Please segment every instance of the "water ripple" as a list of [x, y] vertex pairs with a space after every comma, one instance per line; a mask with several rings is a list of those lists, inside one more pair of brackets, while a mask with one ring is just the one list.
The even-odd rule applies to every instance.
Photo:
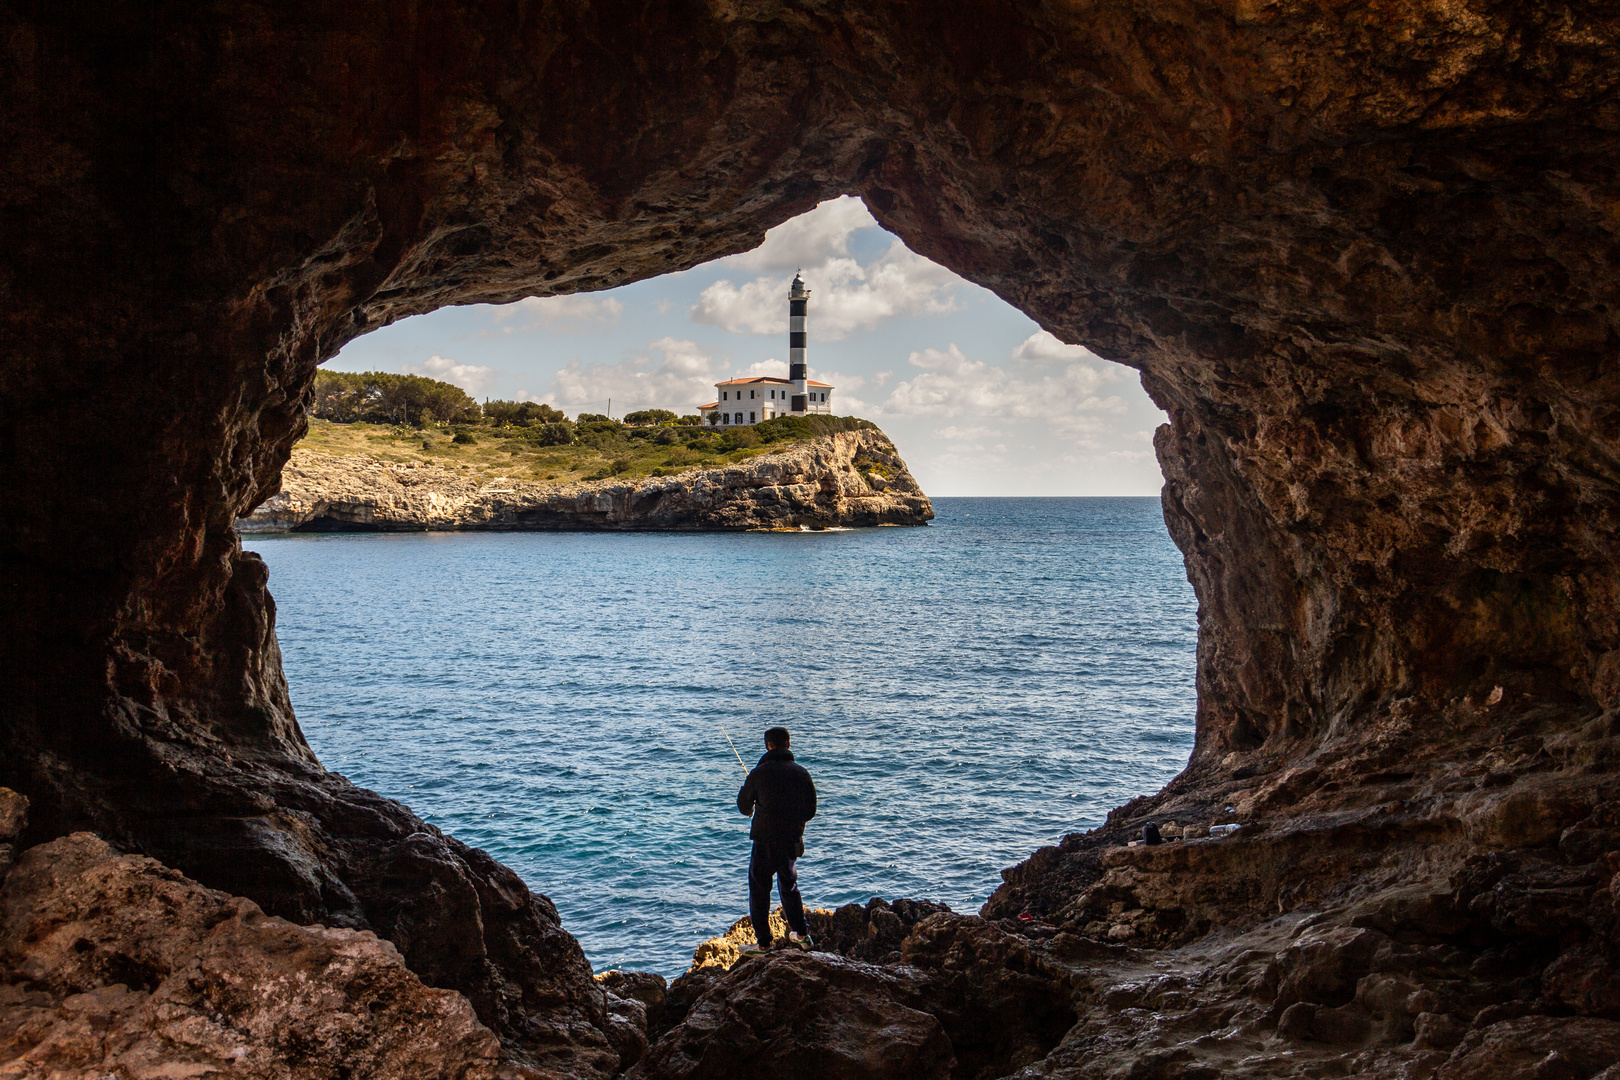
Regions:
[[808, 903], [829, 906], [879, 895], [932, 897], [974, 911], [999, 881], [999, 870], [1175, 775], [1192, 747], [1195, 604], [1155, 499], [938, 499], [932, 527], [811, 534], [464, 534], [256, 537], [244, 542], [268, 561], [286, 670], [304, 733], [327, 766], [406, 804], [449, 833], [493, 853], [554, 901], [594, 964], [679, 973], [695, 944], [745, 911], [747, 824], [732, 805], [741, 772], [719, 729], [723, 724], [751, 764], [764, 726], [785, 722], [820, 789], [823, 809], [808, 831], [801, 881]]

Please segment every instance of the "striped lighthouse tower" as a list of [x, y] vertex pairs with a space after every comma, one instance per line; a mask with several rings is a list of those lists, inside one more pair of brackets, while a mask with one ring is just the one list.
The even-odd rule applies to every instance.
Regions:
[[790, 308], [789, 329], [789, 380], [792, 384], [791, 413], [804, 415], [808, 407], [807, 331], [806, 327], [809, 290], [804, 287], [800, 272], [796, 273], [791, 286], [789, 301]]

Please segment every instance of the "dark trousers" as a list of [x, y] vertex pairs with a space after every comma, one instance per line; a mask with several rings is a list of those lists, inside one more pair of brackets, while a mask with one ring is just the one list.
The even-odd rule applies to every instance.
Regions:
[[753, 842], [749, 871], [750, 916], [759, 945], [767, 947], [773, 942], [769, 924], [770, 898], [773, 876], [777, 881], [785, 919], [790, 928], [802, 935], [809, 933], [798, 886], [796, 866], [798, 842], [795, 838], [769, 839], [756, 838]]

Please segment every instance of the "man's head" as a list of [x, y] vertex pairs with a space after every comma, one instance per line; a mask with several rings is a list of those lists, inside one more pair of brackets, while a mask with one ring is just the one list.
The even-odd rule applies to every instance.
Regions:
[[785, 727], [773, 727], [766, 730], [765, 735], [765, 742], [767, 749], [788, 749], [790, 742], [790, 733]]

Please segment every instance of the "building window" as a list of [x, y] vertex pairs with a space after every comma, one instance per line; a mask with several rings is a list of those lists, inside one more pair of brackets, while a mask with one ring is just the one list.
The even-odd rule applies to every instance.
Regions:
[[751, 423], [755, 422], [755, 418], [756, 414], [755, 412], [749, 412], [749, 422]]
[[755, 391], [751, 389], [749, 393], [750, 393], [750, 399], [754, 399], [755, 397]]
[[723, 391], [721, 396], [722, 400], [728, 400], [728, 392]]

